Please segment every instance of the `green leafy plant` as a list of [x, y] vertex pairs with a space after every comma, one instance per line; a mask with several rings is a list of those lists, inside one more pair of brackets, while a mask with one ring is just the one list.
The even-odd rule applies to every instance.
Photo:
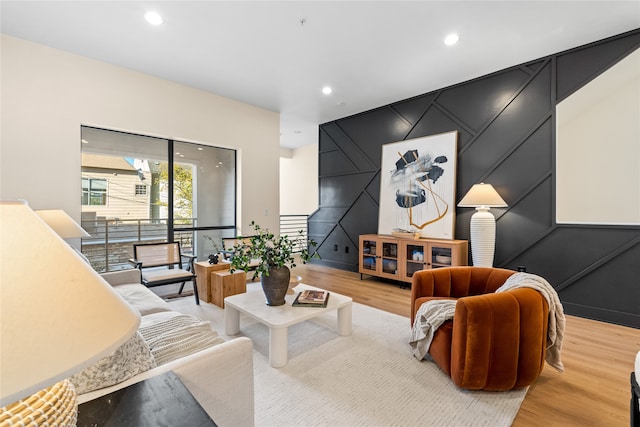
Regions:
[[[246, 272], [255, 267], [253, 279], [257, 278], [260, 274], [268, 276], [270, 268], [279, 268], [283, 266], [295, 267], [295, 248], [301, 246], [302, 248], [298, 255], [304, 264], [314, 257], [319, 257], [316, 252], [312, 255], [309, 251], [309, 246], [315, 247], [317, 243], [311, 239], [305, 239], [303, 231], [299, 231], [297, 236], [292, 238], [286, 235], [276, 236], [267, 229], [259, 226], [253, 220], [250, 225], [254, 228], [255, 234], [244, 238], [244, 242], [233, 247], [230, 263], [232, 272], [236, 270], [242, 270]], [[253, 266], [251, 262], [259, 264]]]

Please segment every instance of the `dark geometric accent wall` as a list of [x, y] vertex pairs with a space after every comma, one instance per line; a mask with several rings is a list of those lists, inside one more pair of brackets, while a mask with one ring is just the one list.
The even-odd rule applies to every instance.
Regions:
[[[358, 239], [360, 234], [377, 233], [382, 144], [458, 130], [457, 201], [461, 198], [473, 184], [484, 181], [493, 184], [509, 206], [504, 209], [491, 209], [497, 220], [495, 266], [514, 269], [524, 264], [528, 271], [543, 276], [557, 289], [566, 313], [640, 328], [640, 226], [597, 226], [556, 224], [555, 217], [555, 105], [640, 46], [640, 29], [624, 34], [517, 66], [466, 82], [321, 125], [319, 132], [319, 209], [309, 218], [309, 234], [318, 242], [321, 259], [313, 262], [351, 271], [358, 270]], [[470, 218], [474, 210], [457, 208], [455, 238], [468, 240]]]

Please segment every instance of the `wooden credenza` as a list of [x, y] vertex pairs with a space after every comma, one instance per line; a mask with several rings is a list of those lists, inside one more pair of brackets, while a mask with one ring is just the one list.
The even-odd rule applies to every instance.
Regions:
[[454, 266], [463, 266], [468, 264], [468, 240], [453, 240], [418, 238], [401, 238], [390, 235], [367, 234], [359, 236], [359, 270], [361, 277], [365, 274], [410, 283], [415, 272], [420, 270]]

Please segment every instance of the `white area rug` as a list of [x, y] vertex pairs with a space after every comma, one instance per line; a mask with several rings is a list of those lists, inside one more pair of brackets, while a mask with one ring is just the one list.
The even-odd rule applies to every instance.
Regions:
[[[241, 317], [241, 333], [254, 341], [255, 402], [255, 426], [489, 426], [494, 427], [511, 425], [526, 394], [526, 389], [508, 392], [483, 392], [459, 390], [435, 364], [427, 361], [418, 362], [412, 355], [408, 342], [410, 334], [410, 319], [354, 303], [353, 308], [353, 335], [348, 337], [339, 337], [336, 332], [336, 312], [327, 313], [318, 318], [289, 328], [289, 364], [277, 370], [268, 366], [268, 328], [247, 317]], [[224, 337], [224, 311], [214, 305], [203, 303], [198, 308], [191, 297], [168, 302], [175, 310], [195, 315], [212, 322], [214, 328]]]

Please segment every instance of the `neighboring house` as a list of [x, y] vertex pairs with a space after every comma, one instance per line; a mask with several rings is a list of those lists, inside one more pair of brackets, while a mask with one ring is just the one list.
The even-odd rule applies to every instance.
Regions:
[[133, 219], [148, 219], [150, 215], [150, 199], [152, 183], [151, 174], [143, 168], [137, 169], [125, 159], [121, 157], [83, 153], [82, 158], [82, 212], [84, 218], [92, 217], [96, 218], [128, 220]]

